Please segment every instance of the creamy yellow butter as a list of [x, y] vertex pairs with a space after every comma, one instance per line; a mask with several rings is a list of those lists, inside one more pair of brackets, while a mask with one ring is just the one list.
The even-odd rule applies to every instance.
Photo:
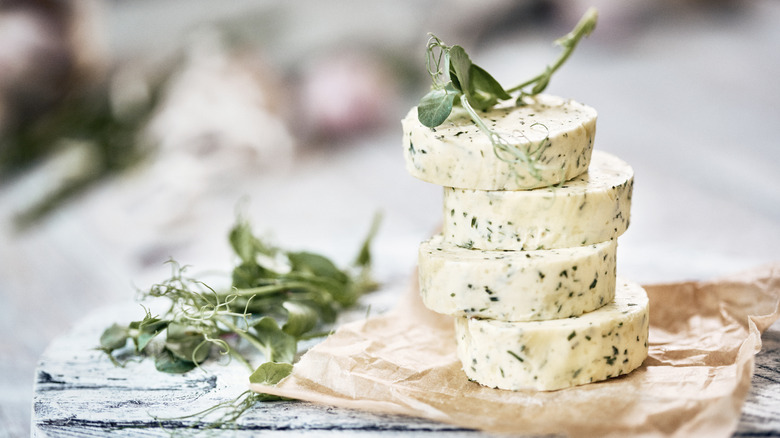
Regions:
[[435, 128], [427, 128], [417, 120], [417, 108], [412, 108], [402, 121], [404, 154], [407, 169], [412, 176], [431, 183], [447, 187], [486, 190], [521, 190], [554, 185], [575, 177], [586, 171], [590, 162], [595, 134], [597, 113], [593, 108], [573, 101], [546, 95], [538, 95], [527, 99], [527, 105], [518, 106], [510, 105], [497, 106], [479, 115], [491, 130], [530, 152], [542, 146], [538, 162], [538, 176], [531, 173], [525, 163], [510, 163], [498, 157], [488, 136], [479, 129], [462, 109], [456, 108], [443, 124]]
[[507, 321], [531, 321], [574, 316], [597, 309], [614, 298], [617, 244], [615, 240], [579, 247], [532, 251], [490, 251], [465, 249], [446, 242], [439, 234], [420, 244], [418, 263], [420, 291], [424, 304], [430, 309], [443, 314], [476, 316]]
[[618, 279], [615, 301], [601, 308], [578, 317], [554, 320], [513, 323], [465, 317], [456, 318], [457, 353], [468, 378], [486, 386], [511, 390], [531, 389], [540, 390], [554, 390], [603, 380], [625, 374], [639, 367], [647, 356], [648, 346], [648, 300], [644, 289], [637, 284]]
[[608, 153], [597, 150], [593, 152], [590, 166], [587, 172], [557, 187], [542, 188], [520, 191], [490, 191], [448, 188], [444, 188], [444, 209], [443, 234], [448, 241], [454, 244], [478, 249], [519, 250], [548, 249], [581, 246], [614, 239], [624, 233], [629, 225], [633, 183], [633, 170], [627, 163]]

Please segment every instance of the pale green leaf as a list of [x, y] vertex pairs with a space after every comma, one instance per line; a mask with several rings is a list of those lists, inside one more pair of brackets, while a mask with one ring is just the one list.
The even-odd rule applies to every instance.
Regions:
[[253, 326], [257, 340], [263, 346], [265, 355], [267, 360], [273, 362], [283, 362], [292, 363], [297, 350], [297, 342], [295, 338], [281, 330], [274, 319], [266, 316], [257, 321]]
[[282, 326], [282, 331], [296, 338], [297, 338], [313, 329], [317, 324], [319, 317], [317, 310], [310, 306], [303, 303], [290, 301], [283, 304], [284, 309], [288, 312], [287, 322]]
[[104, 331], [100, 338], [100, 344], [102, 349], [109, 351], [111, 351], [122, 348], [126, 345], [128, 337], [128, 328], [117, 324], [113, 324]]
[[177, 374], [184, 373], [193, 369], [196, 367], [195, 363], [181, 359], [175, 356], [169, 351], [166, 349], [155, 357], [155, 367], [158, 371]]
[[420, 123], [427, 127], [432, 128], [436, 127], [442, 124], [449, 116], [452, 110], [454, 101], [458, 94], [444, 89], [433, 89], [422, 98], [418, 105], [418, 119]]
[[284, 378], [291, 374], [294, 365], [287, 363], [267, 362], [262, 364], [250, 375], [249, 379], [250, 383], [266, 385], [275, 385]]

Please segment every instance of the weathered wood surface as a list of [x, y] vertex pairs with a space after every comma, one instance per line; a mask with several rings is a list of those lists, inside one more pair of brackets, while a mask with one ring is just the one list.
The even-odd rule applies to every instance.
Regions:
[[[172, 431], [182, 431], [197, 425], [194, 419], [176, 419], [238, 397], [246, 388], [247, 371], [241, 364], [212, 365], [204, 372], [193, 371], [184, 375], [170, 375], [156, 372], [152, 361], [130, 362], [123, 368], [116, 367], [100, 352], [94, 349], [101, 331], [116, 319], [127, 319], [127, 303], [102, 310], [86, 318], [69, 333], [58, 338], [50, 344], [37, 367], [32, 420], [32, 433], [34, 437], [65, 436], [77, 437], [104, 436], [110, 431], [113, 436], [131, 437], [142, 436], [169, 436]], [[309, 432], [324, 436], [348, 433], [352, 435], [383, 435], [427, 436], [444, 432], [452, 436], [486, 436], [480, 432], [410, 417], [376, 414], [316, 405], [294, 401], [260, 403], [241, 417], [231, 435], [239, 437], [255, 435], [260, 432], [268, 436], [282, 435], [287, 436]], [[780, 322], [771, 327], [763, 336], [764, 349], [756, 358], [756, 370], [751, 391], [745, 403], [742, 416], [736, 436], [780, 436]]]
[[755, 371], [750, 392], [746, 400], [736, 436], [780, 436], [780, 321], [769, 328], [762, 336], [762, 351], [756, 356], [755, 365]]
[[[46, 350], [36, 370], [32, 420], [32, 435], [36, 437], [70, 436], [74, 437], [105, 436], [110, 430], [113, 436], [131, 437], [142, 436], [170, 436], [172, 431], [184, 431], [202, 424], [196, 419], [180, 418], [236, 398], [247, 389], [248, 370], [240, 363], [210, 364], [203, 372], [193, 371], [183, 375], [164, 374], [156, 371], [151, 360], [127, 362], [123, 368], [114, 366], [103, 353], [95, 349], [101, 331], [113, 322], [126, 319], [128, 302], [98, 311], [85, 319], [69, 333], [54, 340]], [[232, 436], [253, 436], [260, 432], [287, 436], [298, 433], [315, 431], [322, 436], [347, 433], [372, 435], [401, 432], [414, 435], [445, 432], [459, 436], [482, 436], [479, 432], [421, 419], [392, 415], [385, 415], [323, 406], [297, 401], [261, 402], [244, 414], [230, 431]], [[354, 310], [353, 315], [366, 312], [365, 307]], [[214, 420], [218, 416], [212, 415], [203, 420]]]

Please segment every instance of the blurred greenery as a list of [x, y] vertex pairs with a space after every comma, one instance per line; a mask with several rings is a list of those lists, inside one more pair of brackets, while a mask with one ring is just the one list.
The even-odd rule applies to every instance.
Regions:
[[84, 171], [74, 172], [54, 190], [16, 216], [17, 227], [25, 228], [35, 224], [64, 203], [73, 199], [106, 178], [127, 169], [143, 160], [151, 150], [147, 140], [143, 138], [142, 131], [160, 101], [164, 86], [169, 75], [149, 83], [146, 96], [120, 108], [116, 106], [107, 83], [85, 89], [69, 91], [58, 103], [35, 117], [7, 126], [4, 132], [0, 133], [0, 184], [5, 184], [20, 176], [26, 171], [59, 153], [71, 145], [77, 144], [84, 149], [88, 158]]

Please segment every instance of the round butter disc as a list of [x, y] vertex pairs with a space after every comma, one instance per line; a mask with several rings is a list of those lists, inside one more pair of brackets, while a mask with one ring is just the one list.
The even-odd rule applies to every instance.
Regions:
[[579, 246], [615, 239], [626, 231], [629, 224], [633, 184], [633, 170], [627, 163], [608, 153], [595, 150], [588, 171], [559, 186], [520, 191], [490, 191], [448, 188], [444, 188], [444, 211], [443, 234], [448, 241], [457, 245], [489, 250], [526, 250], [560, 248]]
[[647, 356], [648, 324], [648, 298], [643, 288], [637, 284], [618, 278], [615, 300], [602, 308], [578, 317], [555, 320], [513, 323], [465, 317], [457, 318], [455, 325], [458, 357], [468, 378], [485, 386], [511, 390], [554, 390], [603, 380], [625, 374], [639, 367]]
[[464, 315], [508, 321], [531, 321], [570, 317], [594, 310], [610, 302], [614, 298], [617, 244], [615, 240], [580, 247], [532, 251], [491, 251], [467, 249], [447, 243], [440, 234], [420, 244], [418, 261], [420, 290], [423, 302], [429, 308], [439, 313], [460, 316]]
[[478, 128], [464, 110], [456, 107], [446, 121], [436, 128], [429, 128], [418, 122], [417, 107], [412, 108], [402, 121], [404, 153], [407, 170], [415, 177], [427, 182], [447, 187], [486, 190], [522, 190], [555, 185], [585, 172], [590, 162], [595, 134], [597, 113], [593, 108], [573, 101], [546, 95], [538, 95], [525, 100], [528, 104], [521, 106], [499, 106], [479, 114], [489, 129], [533, 155], [538, 153], [537, 172], [530, 172], [527, 163], [505, 160], [511, 157], [505, 153], [497, 155], [489, 137]]

